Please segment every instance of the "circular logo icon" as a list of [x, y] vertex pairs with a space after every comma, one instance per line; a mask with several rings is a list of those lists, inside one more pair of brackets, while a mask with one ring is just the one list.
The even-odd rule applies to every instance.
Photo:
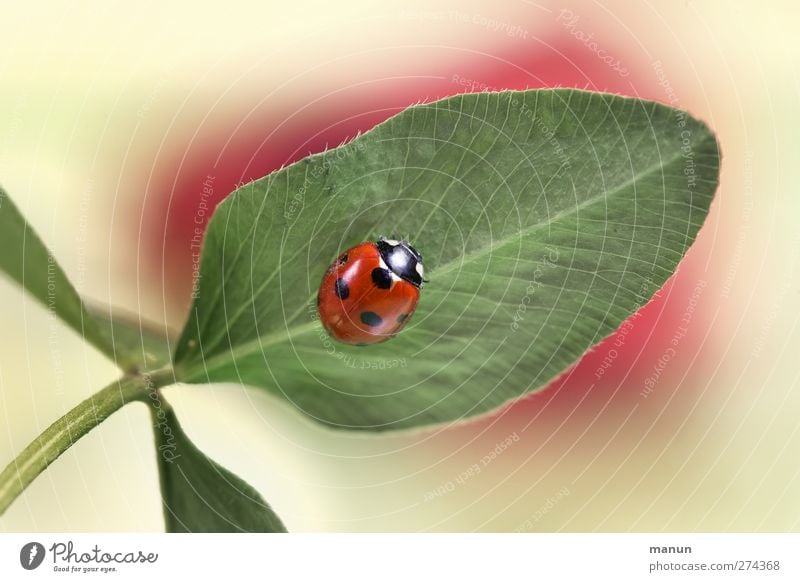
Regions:
[[20, 562], [23, 568], [27, 570], [32, 570], [41, 565], [45, 557], [45, 548], [41, 543], [35, 542], [29, 542], [23, 546], [20, 552]]

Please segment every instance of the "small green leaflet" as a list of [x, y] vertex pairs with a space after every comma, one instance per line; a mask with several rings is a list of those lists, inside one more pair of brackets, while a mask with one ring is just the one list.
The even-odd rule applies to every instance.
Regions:
[[282, 522], [254, 488], [204, 455], [188, 438], [183, 431], [172, 408], [164, 403], [163, 407], [152, 407], [165, 520], [167, 532], [259, 532], [266, 533], [287, 531]]
[[110, 328], [101, 328], [93, 318], [89, 315], [77, 293], [56, 261], [4, 190], [0, 189], [0, 269], [17, 282], [31, 295], [91, 344], [114, 361], [120, 360], [121, 368], [127, 364], [123, 354], [117, 355], [114, 350]]

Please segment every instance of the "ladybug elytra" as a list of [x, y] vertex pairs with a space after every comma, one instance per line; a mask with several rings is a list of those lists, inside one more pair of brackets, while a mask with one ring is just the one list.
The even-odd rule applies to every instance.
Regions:
[[381, 238], [376, 242], [364, 242], [342, 253], [330, 266], [323, 277], [318, 296], [318, 310], [321, 322], [332, 337], [346, 344], [361, 345], [375, 344], [389, 339], [398, 333], [408, 322], [416, 308], [424, 280], [422, 256], [405, 240], [400, 241]]

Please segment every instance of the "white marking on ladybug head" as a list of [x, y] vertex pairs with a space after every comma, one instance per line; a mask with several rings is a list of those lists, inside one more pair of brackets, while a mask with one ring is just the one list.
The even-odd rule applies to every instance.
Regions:
[[379, 257], [379, 264], [381, 268], [389, 272], [392, 280], [395, 282], [402, 280], [384, 261], [382, 257]]
[[394, 247], [394, 246], [398, 246], [400, 243], [399, 241], [391, 239], [384, 239], [384, 243], [385, 242]]
[[416, 270], [420, 277], [420, 279], [424, 279], [424, 272], [423, 265], [421, 261], [417, 261], [416, 266]]

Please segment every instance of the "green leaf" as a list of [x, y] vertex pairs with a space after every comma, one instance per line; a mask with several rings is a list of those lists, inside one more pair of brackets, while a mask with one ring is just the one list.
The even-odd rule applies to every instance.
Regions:
[[124, 354], [129, 367], [139, 372], [152, 371], [167, 367], [171, 363], [169, 331], [165, 326], [144, 320], [139, 316], [96, 306], [87, 305], [88, 311], [99, 325], [102, 331], [114, 345], [118, 354]]
[[[491, 410], [547, 384], [646, 302], [674, 271], [703, 224], [718, 181], [719, 154], [715, 137], [703, 123], [680, 111], [653, 102], [574, 90], [467, 94], [409, 108], [350, 143], [292, 165], [237, 190], [217, 209], [206, 236], [199, 289], [173, 360], [180, 379], [190, 382], [241, 382], [268, 389], [314, 419], [345, 428], [394, 429], [454, 421]], [[323, 272], [339, 252], [379, 234], [406, 236], [423, 255], [428, 279], [414, 318], [398, 337], [378, 346], [353, 347], [332, 343], [315, 318], [315, 298]]]
[[102, 327], [89, 315], [78, 294], [54, 258], [2, 188], [0, 188], [0, 262], [0, 269], [21, 285], [25, 290], [101, 352], [124, 367], [128, 364], [125, 352], [116, 353], [110, 331]]
[[286, 527], [254, 488], [204, 455], [189, 439], [183, 431], [172, 408], [164, 400], [153, 401], [151, 409], [153, 413], [163, 504], [167, 532], [286, 532]]

